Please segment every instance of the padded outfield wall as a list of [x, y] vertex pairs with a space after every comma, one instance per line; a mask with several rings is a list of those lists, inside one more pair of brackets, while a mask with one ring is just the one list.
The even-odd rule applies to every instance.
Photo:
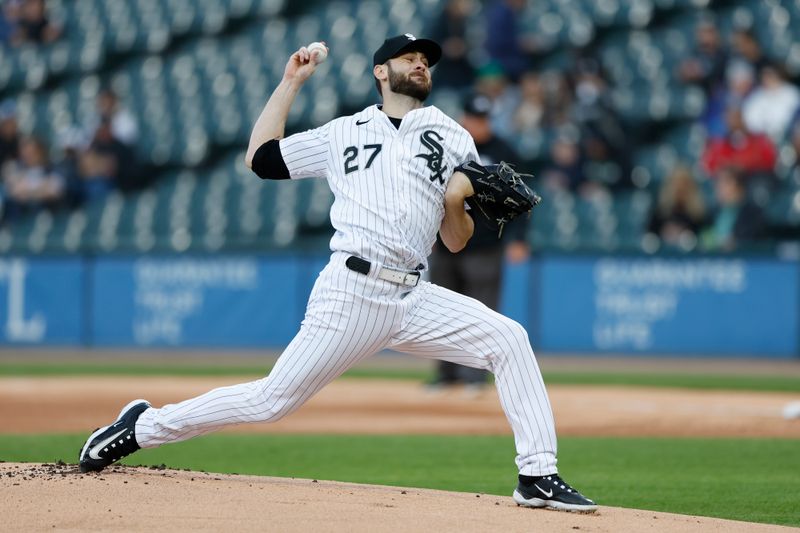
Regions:
[[[0, 259], [0, 343], [6, 346], [123, 347], [217, 347], [278, 348], [288, 343], [302, 320], [306, 299], [327, 256], [247, 256], [194, 256], [71, 258], [8, 257]], [[794, 358], [800, 356], [800, 262], [748, 257], [659, 257], [541, 256], [521, 265], [507, 267], [501, 311], [525, 324], [537, 352], [563, 352], [743, 356]]]

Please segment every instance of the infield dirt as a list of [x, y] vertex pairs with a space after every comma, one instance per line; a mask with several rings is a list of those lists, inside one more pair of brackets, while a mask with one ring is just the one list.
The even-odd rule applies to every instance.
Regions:
[[[781, 416], [785, 404], [798, 398], [797, 394], [785, 393], [734, 391], [707, 391], [619, 386], [551, 385], [548, 389], [560, 436], [747, 436], [800, 438], [800, 420], [786, 420]], [[253, 432], [362, 434], [511, 434], [493, 386], [477, 392], [458, 388], [434, 392], [415, 382], [371, 379], [343, 379], [331, 383], [293, 414], [275, 423], [238, 426], [228, 431]], [[192, 397], [217, 387], [241, 382], [235, 375], [217, 378], [96, 376], [92, 377], [0, 377], [0, 427], [8, 433], [36, 433], [86, 431], [109, 422], [128, 401], [141, 396], [158, 406]]]
[[[424, 531], [459, 532], [574, 531], [745, 532], [789, 531], [784, 527], [601, 506], [596, 516], [517, 508], [510, 497], [296, 479], [225, 475], [116, 466], [100, 474], [80, 474], [74, 465], [0, 464], [0, 512], [3, 531], [77, 530], [84, 531], [320, 531], [341, 532]], [[625, 387], [549, 385], [549, 391], [560, 435], [623, 436], [747, 436], [800, 438], [800, 420], [784, 420], [780, 414], [785, 402], [798, 399], [796, 394]], [[494, 389], [432, 391], [418, 383], [394, 380], [344, 379], [333, 382], [294, 414], [276, 423], [240, 426], [229, 431], [299, 433], [510, 434]], [[0, 428], [7, 433], [86, 432], [113, 419], [119, 408], [134, 397], [145, 397], [156, 406], [178, 401], [217, 387], [243, 381], [234, 375], [217, 378], [96, 376], [92, 377], [0, 377]]]
[[40, 465], [0, 463], [0, 512], [4, 518], [3, 530], [24, 532], [50, 530], [101, 531], [191, 531], [362, 532], [432, 531], [485, 532], [489, 531], [608, 532], [630, 531], [755, 533], [789, 531], [785, 527], [648, 511], [603, 507], [595, 514], [588, 515], [519, 508], [508, 498], [488, 495], [298, 479], [240, 476], [115, 466], [99, 474], [80, 474], [73, 465]]

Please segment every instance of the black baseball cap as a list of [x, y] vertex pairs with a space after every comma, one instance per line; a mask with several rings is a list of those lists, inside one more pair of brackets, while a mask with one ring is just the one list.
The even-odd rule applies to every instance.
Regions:
[[481, 117], [489, 116], [492, 106], [492, 102], [486, 95], [478, 93], [474, 93], [468, 95], [463, 102], [463, 112], [466, 114]]
[[428, 61], [428, 66], [431, 67], [439, 61], [442, 55], [442, 50], [439, 44], [432, 40], [428, 39], [418, 39], [413, 35], [409, 33], [387, 38], [378, 50], [374, 53], [373, 60], [373, 65], [384, 64], [390, 59], [402, 53], [410, 51], [420, 51], [425, 55]]

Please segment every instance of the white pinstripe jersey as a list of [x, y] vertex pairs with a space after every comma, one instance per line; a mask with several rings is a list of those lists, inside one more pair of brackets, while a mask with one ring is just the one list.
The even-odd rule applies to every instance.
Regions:
[[280, 141], [280, 151], [292, 178], [321, 177], [327, 178], [335, 199], [329, 216], [336, 231], [330, 243], [331, 250], [346, 252], [388, 266], [411, 269], [421, 266], [427, 269], [427, 260], [444, 214], [444, 192], [455, 167], [465, 162], [479, 160], [475, 144], [468, 132], [433, 105], [414, 110], [406, 114], [398, 130], [376, 104], [352, 116], [340, 117], [318, 128], [295, 134]]

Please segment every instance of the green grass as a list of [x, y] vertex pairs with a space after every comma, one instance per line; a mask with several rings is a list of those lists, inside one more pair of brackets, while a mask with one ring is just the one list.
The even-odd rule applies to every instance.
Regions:
[[740, 390], [746, 390], [772, 392], [800, 392], [800, 376], [759, 375], [687, 374], [681, 374], [605, 372], [580, 373], [576, 372], [545, 372], [544, 377], [547, 384], [574, 384], [673, 387], [693, 389]]
[[[742, 390], [782, 392], [800, 392], [800, 376], [760, 375], [688, 374], [682, 373], [606, 372], [602, 371], [584, 372], [543, 372], [546, 384], [575, 384], [670, 387], [697, 389]], [[58, 363], [47, 361], [20, 362], [0, 360], [0, 376], [73, 376], [96, 375], [145, 376], [231, 376], [256, 377], [266, 375], [271, 368], [269, 364], [243, 363], [234, 365], [198, 363], [115, 362], [111, 361]], [[423, 382], [433, 379], [433, 370], [381, 368], [357, 368], [345, 373], [344, 378], [374, 378], [412, 380]]]
[[[15, 361], [0, 361], [0, 376], [96, 376], [101, 375], [124, 376], [185, 376], [189, 377], [206, 376], [232, 376], [257, 377], [266, 375], [271, 369], [272, 364], [239, 364], [235, 365], [194, 363], [155, 363], [148, 361], [140, 363], [123, 362], [119, 363], [111, 361], [56, 363], [48, 361], [21, 362]], [[365, 368], [351, 370], [346, 373], [346, 377], [412, 380], [427, 380], [434, 374], [425, 370], [404, 369]]]
[[[800, 443], [796, 440], [748, 439], [561, 438], [559, 452], [561, 472], [564, 478], [601, 504], [796, 526], [800, 526], [796, 497], [800, 492]], [[166, 464], [171, 467], [218, 472], [323, 479], [441, 489], [509, 496], [515, 481], [512, 438], [503, 436], [358, 436], [254, 435], [218, 434], [152, 450], [143, 450], [125, 461], [129, 464]], [[85, 435], [24, 436], [0, 435], [0, 459], [7, 461], [74, 461]]]

